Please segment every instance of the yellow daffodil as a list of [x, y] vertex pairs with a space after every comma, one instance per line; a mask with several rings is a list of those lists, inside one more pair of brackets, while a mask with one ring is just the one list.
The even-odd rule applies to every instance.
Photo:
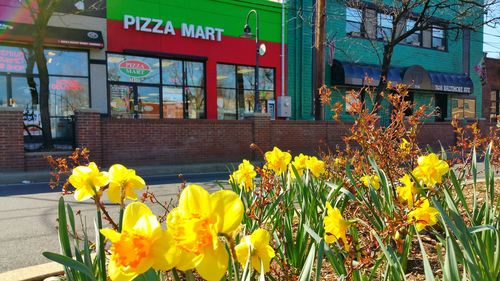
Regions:
[[173, 209], [168, 215], [167, 220], [167, 230], [173, 238], [172, 244], [178, 249], [172, 258], [177, 261], [175, 267], [183, 271], [195, 268], [201, 277], [207, 280], [220, 280], [226, 271], [228, 263], [228, 254], [224, 245], [219, 239], [219, 235], [225, 235], [230, 236], [240, 225], [243, 217], [244, 209], [243, 203], [237, 194], [232, 191], [226, 190], [220, 190], [210, 195], [203, 187], [196, 185], [190, 185], [183, 190], [179, 199], [178, 207]]
[[126, 168], [124, 165], [116, 164], [111, 166], [109, 170], [109, 175], [110, 181], [109, 186], [107, 192], [109, 200], [114, 203], [121, 203], [124, 199], [137, 200], [138, 196], [134, 191], [134, 189], [141, 189], [145, 187], [145, 182], [141, 177], [137, 176], [135, 170]]
[[102, 229], [101, 234], [111, 241], [112, 245], [110, 249], [111, 255], [108, 266], [108, 273], [111, 280], [126, 281], [132, 280], [152, 267], [157, 270], [170, 270], [174, 265], [174, 261], [170, 257], [175, 253], [175, 248], [171, 246], [171, 236], [165, 231], [161, 227], [156, 217], [145, 204], [139, 202], [135, 202], [128, 205], [125, 210], [122, 229], [121, 233], [111, 229]]
[[404, 185], [402, 186], [398, 186], [396, 190], [400, 202], [405, 202], [411, 210], [413, 207], [414, 198], [418, 191], [414, 183], [409, 175], [404, 175], [403, 177], [398, 180]]
[[68, 179], [69, 183], [76, 189], [74, 194], [74, 198], [78, 201], [88, 199], [95, 195], [98, 190], [109, 183], [109, 177], [107, 172], [100, 172], [98, 167], [94, 162], [90, 162], [88, 166], [79, 166], [73, 169], [72, 174]]
[[[302, 176], [304, 169], [306, 169], [306, 162], [309, 158], [310, 157], [301, 153], [299, 155], [294, 157], [294, 159], [291, 164], [292, 165], [294, 166], [299, 176]], [[295, 175], [292, 171], [290, 172], [292, 177], [295, 177]]]
[[402, 140], [399, 146], [400, 150], [404, 151], [409, 152], [411, 148], [411, 144], [404, 138], [402, 138]]
[[309, 170], [315, 177], [319, 177], [323, 174], [325, 173], [325, 165], [324, 161], [320, 160], [316, 157], [313, 156], [306, 160], [306, 165]]
[[375, 189], [378, 190], [380, 187], [380, 178], [376, 175], [365, 175], [360, 178], [360, 179], [365, 187], [367, 187], [371, 186]]
[[235, 171], [230, 177], [230, 182], [232, 182], [238, 185], [239, 185], [240, 189], [245, 189], [246, 191], [250, 191], [254, 189], [254, 183], [253, 181], [257, 174], [255, 170], [253, 165], [247, 160], [243, 160], [243, 162], [238, 166], [238, 170]]
[[433, 187], [437, 183], [442, 183], [442, 178], [449, 170], [449, 166], [447, 162], [439, 159], [438, 155], [431, 153], [426, 156], [420, 156], [418, 159], [418, 165], [413, 171], [414, 177], [418, 180], [421, 185], [425, 185], [428, 187]]
[[[250, 236], [246, 236], [242, 238], [240, 243], [235, 248], [237, 259], [244, 268], [248, 261], [251, 262], [251, 266], [258, 272], [261, 273], [261, 268], [263, 268], [265, 273], [269, 272], [270, 268], [270, 261], [275, 255], [273, 248], [269, 244], [270, 238], [270, 234], [265, 230], [259, 228], [253, 232]], [[251, 260], [249, 261], [249, 257]]]
[[428, 199], [423, 198], [416, 203], [417, 207], [412, 211], [408, 215], [408, 222], [415, 223], [418, 232], [423, 229], [427, 226], [431, 226], [437, 223], [437, 215], [439, 214], [438, 210], [430, 206]]
[[337, 165], [345, 165], [345, 160], [341, 157], [336, 157], [334, 160], [334, 164]]
[[340, 211], [337, 207], [333, 208], [327, 201], [327, 215], [324, 219], [324, 225], [325, 233], [324, 237], [325, 241], [330, 244], [335, 242], [338, 240], [342, 240], [343, 243], [346, 250], [348, 250], [349, 246], [348, 241], [346, 235], [347, 230], [350, 224], [348, 221], [344, 220]]
[[266, 168], [271, 170], [275, 172], [275, 173], [279, 175], [283, 174], [286, 170], [288, 165], [290, 162], [292, 157], [291, 157], [290, 153], [281, 151], [278, 147], [274, 147], [272, 151], [265, 152]]

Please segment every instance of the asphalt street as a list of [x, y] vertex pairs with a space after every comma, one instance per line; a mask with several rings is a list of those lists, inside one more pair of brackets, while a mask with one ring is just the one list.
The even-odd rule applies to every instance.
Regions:
[[[29, 266], [45, 263], [49, 261], [41, 255], [43, 251], [59, 252], [59, 245], [56, 228], [57, 206], [60, 196], [60, 190], [51, 191], [46, 183], [35, 183], [31, 184], [20, 184], [0, 185], [0, 272], [3, 272]], [[179, 187], [182, 181], [176, 176], [157, 176], [155, 177], [145, 177], [146, 182], [160, 201], [167, 202], [177, 199]], [[70, 195], [64, 197], [72, 207], [74, 211], [80, 210], [89, 234], [94, 233], [93, 222], [95, 215], [95, 207], [90, 201], [78, 202]], [[227, 179], [227, 173], [211, 173], [209, 174], [196, 174], [184, 175], [184, 179], [189, 183], [199, 184], [212, 191], [220, 188], [214, 181], [219, 180], [223, 181]], [[106, 207], [112, 216], [118, 218], [118, 205], [110, 204]], [[158, 205], [150, 205], [154, 213], [159, 213], [161, 209]], [[79, 225], [77, 216], [75, 224]]]

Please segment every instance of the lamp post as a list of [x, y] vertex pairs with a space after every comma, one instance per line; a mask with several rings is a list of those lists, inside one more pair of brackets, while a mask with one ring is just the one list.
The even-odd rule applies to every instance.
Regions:
[[258, 18], [258, 14], [256, 10], [250, 10], [247, 15], [246, 18], [246, 22], [244, 28], [244, 33], [241, 37], [248, 38], [252, 38], [251, 28], [250, 27], [248, 23], [251, 14], [255, 14], [256, 23], [255, 30], [255, 37], [256, 47], [255, 51], [256, 55], [255, 78], [254, 79], [255, 83], [254, 92], [254, 113], [262, 111], [261, 110], [259, 96], [259, 55], [260, 57], [259, 48], [259, 39]]

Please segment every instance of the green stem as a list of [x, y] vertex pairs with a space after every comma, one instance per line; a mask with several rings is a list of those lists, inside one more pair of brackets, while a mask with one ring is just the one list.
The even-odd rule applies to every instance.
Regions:
[[104, 248], [104, 236], [99, 232], [102, 228], [102, 223], [101, 212], [99, 208], [97, 211], [97, 220], [99, 236], [99, 246], [98, 250], [99, 258], [99, 263], [101, 279], [102, 281], [106, 281], [107, 280], [106, 269], [106, 260]]
[[189, 281], [194, 281], [196, 280], [193, 274], [192, 270], [189, 270], [185, 272], [186, 280]]
[[175, 281], [179, 281], [181, 280], [176, 269], [174, 267], [171, 272], [172, 272], [173, 278]]
[[123, 221], [124, 209], [122, 205], [120, 208], [119, 218], [118, 227], [118, 232], [121, 232], [122, 228]]

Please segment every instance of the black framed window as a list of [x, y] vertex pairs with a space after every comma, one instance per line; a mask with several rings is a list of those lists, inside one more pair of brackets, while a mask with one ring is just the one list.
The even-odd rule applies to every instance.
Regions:
[[363, 11], [360, 9], [355, 8], [351, 7], [346, 7], [346, 34], [347, 34], [354, 37], [360, 37], [362, 36], [363, 18]]
[[388, 39], [391, 35], [392, 31], [392, 24], [393, 16], [382, 13], [378, 13], [377, 16], [377, 39], [388, 40]]
[[[71, 137], [71, 131], [67, 124], [69, 119], [74, 113], [75, 109], [82, 108], [88, 108], [90, 104], [89, 75], [89, 56], [87, 51], [48, 48], [44, 50], [49, 74], [49, 111], [51, 122], [52, 134], [56, 140]], [[34, 124], [41, 127], [39, 97], [40, 87], [38, 69], [34, 57], [33, 51], [27, 47], [0, 45], [0, 106], [17, 107], [24, 109], [25, 119], [25, 124]]]
[[[218, 119], [235, 120], [244, 118], [245, 113], [250, 113], [254, 111], [254, 107], [255, 101], [254, 97], [255, 87], [255, 67], [247, 66], [224, 64], [217, 64], [217, 107]], [[267, 111], [267, 101], [275, 99], [275, 70], [272, 68], [259, 67], [259, 98], [263, 111]]]
[[496, 119], [497, 117], [500, 113], [500, 91], [498, 90], [494, 90], [490, 92], [490, 120]]
[[446, 32], [443, 27], [437, 25], [433, 25], [435, 26], [432, 26], [432, 48], [434, 48], [440, 50], [446, 50]]
[[[405, 44], [408, 44], [414, 46], [421, 46], [422, 44], [422, 38], [421, 36], [422, 34], [420, 30], [417, 30], [412, 34], [407, 37], [404, 41]], [[416, 23], [416, 21], [411, 19], [406, 20], [405, 31], [408, 31], [414, 28]]]
[[110, 99], [110, 112], [111, 116], [119, 118], [175, 118], [179, 119], [186, 118], [194, 119], [205, 118], [206, 114], [205, 95], [205, 67], [203, 62], [159, 58], [108, 53], [108, 87]]

